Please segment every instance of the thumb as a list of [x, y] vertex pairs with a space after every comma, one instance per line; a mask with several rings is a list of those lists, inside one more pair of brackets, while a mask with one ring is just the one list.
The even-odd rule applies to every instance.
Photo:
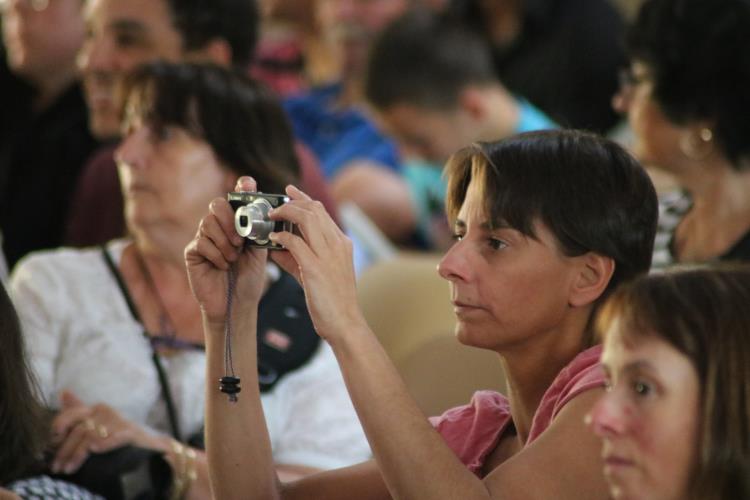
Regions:
[[60, 395], [60, 399], [63, 409], [66, 409], [84, 405], [83, 401], [78, 398], [72, 391], [67, 390], [63, 390]]

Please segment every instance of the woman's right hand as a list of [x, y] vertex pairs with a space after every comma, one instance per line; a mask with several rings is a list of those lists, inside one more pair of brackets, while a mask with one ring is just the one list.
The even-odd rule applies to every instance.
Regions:
[[[226, 295], [228, 280], [228, 272], [231, 266], [235, 264], [236, 280], [233, 302], [238, 306], [251, 304], [256, 307], [262, 295], [266, 279], [266, 269], [267, 251], [254, 248], [244, 248], [244, 239], [236, 231], [234, 225], [234, 212], [226, 199], [216, 198], [211, 202], [208, 214], [202, 219], [195, 237], [185, 249], [186, 266], [192, 291], [207, 319], [212, 322], [224, 322], [227, 304]], [[257, 191], [256, 181], [249, 177], [241, 177], [238, 181], [235, 190], [240, 191]]]

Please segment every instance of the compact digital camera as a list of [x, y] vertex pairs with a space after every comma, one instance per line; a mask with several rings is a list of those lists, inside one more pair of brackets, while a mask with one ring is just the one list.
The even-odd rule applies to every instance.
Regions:
[[279, 207], [290, 200], [286, 195], [255, 192], [232, 192], [227, 194], [227, 198], [235, 213], [234, 223], [237, 233], [246, 239], [248, 244], [252, 246], [270, 249], [282, 249], [282, 246], [269, 240], [270, 232], [293, 231], [294, 225], [287, 221], [274, 221], [270, 219], [268, 213], [270, 209]]

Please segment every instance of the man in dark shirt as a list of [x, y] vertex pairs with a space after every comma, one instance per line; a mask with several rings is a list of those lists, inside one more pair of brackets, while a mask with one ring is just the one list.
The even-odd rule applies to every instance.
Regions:
[[78, 82], [75, 59], [84, 35], [84, 26], [81, 20], [82, 0], [31, 1], [24, 0], [9, 0], [0, 4], [5, 50], [0, 77], [3, 87], [0, 121], [0, 229], [3, 235], [3, 248], [10, 267], [29, 251], [61, 245], [70, 196], [82, 165], [96, 145], [87, 128], [86, 109]]

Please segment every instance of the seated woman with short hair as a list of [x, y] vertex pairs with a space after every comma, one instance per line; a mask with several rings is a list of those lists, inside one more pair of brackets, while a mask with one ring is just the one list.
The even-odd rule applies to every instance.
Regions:
[[[600, 351], [590, 328], [592, 312], [621, 283], [649, 269], [658, 210], [654, 187], [640, 165], [618, 145], [599, 137], [574, 130], [527, 133], [501, 141], [474, 145], [456, 153], [448, 163], [448, 212], [457, 240], [438, 266], [441, 276], [450, 282], [459, 342], [496, 352], [508, 379], [508, 397], [485, 391], [477, 393], [470, 404], [450, 411], [430, 422], [420, 411], [358, 308], [350, 243], [317, 203], [292, 186], [286, 188], [291, 201], [271, 213], [272, 219], [295, 222], [300, 233], [277, 232], [271, 238], [287, 250], [270, 252], [270, 258], [301, 280], [316, 331], [332, 346], [376, 459], [354, 467], [314, 475], [280, 486], [272, 466], [270, 446], [257, 389], [256, 351], [253, 334], [261, 288], [253, 284], [266, 263], [266, 251], [247, 251], [233, 228], [233, 211], [224, 200], [215, 200], [185, 254], [192, 289], [202, 308], [207, 344], [207, 450], [213, 493], [219, 498], [444, 499], [605, 498], [608, 489], [602, 475], [599, 442], [584, 426], [583, 418], [603, 391], [604, 380], [598, 363]], [[230, 403], [214, 382], [224, 375], [225, 322], [245, 334], [231, 336], [234, 368], [244, 387], [237, 403]], [[231, 268], [244, 287], [234, 289], [232, 317], [226, 318], [226, 278]], [[242, 177], [237, 188], [253, 190], [264, 186]]]
[[[205, 356], [201, 312], [189, 289], [183, 252], [210, 201], [231, 191], [239, 174], [260, 177], [269, 191], [277, 191], [297, 179], [298, 170], [290, 127], [277, 99], [261, 85], [220, 67], [155, 63], [137, 70], [125, 87], [124, 139], [115, 153], [125, 201], [125, 217], [132, 237], [112, 241], [101, 248], [69, 249], [33, 254], [18, 265], [12, 276], [13, 294], [27, 335], [31, 361], [48, 404], [60, 411], [53, 423], [58, 445], [51, 464], [54, 471], [67, 474], [77, 470], [89, 458], [127, 445], [152, 450], [167, 457], [173, 466], [175, 487], [195, 497], [210, 497], [204, 455], [187, 445], [200, 446], [204, 416]], [[270, 264], [255, 277], [263, 292], [256, 335], [264, 378], [259, 380], [273, 440], [274, 456], [281, 472], [296, 477], [314, 470], [342, 466], [369, 458], [370, 452], [329, 346], [319, 342], [306, 308], [302, 290], [292, 277]]]

